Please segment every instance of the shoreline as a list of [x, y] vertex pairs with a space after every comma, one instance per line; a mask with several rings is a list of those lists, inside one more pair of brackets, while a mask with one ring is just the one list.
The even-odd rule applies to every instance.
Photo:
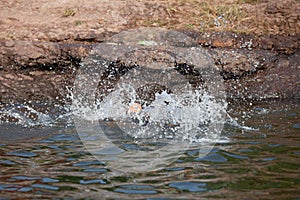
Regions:
[[[191, 32], [181, 31], [192, 37], [205, 49], [214, 61], [222, 76], [223, 76], [228, 98], [239, 99], [293, 98], [300, 99], [300, 81], [299, 69], [300, 63], [300, 50], [299, 52], [300, 37], [294, 36], [287, 37], [279, 36], [259, 37], [247, 35], [239, 35], [231, 33], [215, 33], [205, 37], [196, 32]], [[25, 99], [36, 100], [58, 100], [63, 99], [67, 92], [66, 88], [71, 86], [80, 63], [99, 42], [60, 43], [52, 42], [2, 41], [0, 47], [1, 68], [0, 73], [0, 102], [21, 101]]]
[[80, 63], [89, 53], [94, 46], [105, 41], [114, 35], [122, 31], [143, 27], [159, 27], [179, 31], [191, 37], [208, 52], [223, 77], [229, 98], [237, 99], [300, 98], [300, 28], [299, 24], [300, 2], [296, 0], [227, 0], [221, 3], [217, 1], [207, 2], [203, 0], [195, 1], [156, 0], [151, 2], [145, 1], [117, 1], [111, 2], [94, 0], [87, 2], [76, 0], [72, 2], [63, 2], [56, 0], [49, 2], [34, 0], [29, 3], [24, 0], [18, 0], [11, 2], [1, 1], [0, 26], [0, 103], [19, 102], [25, 99], [60, 101], [67, 92], [66, 87], [71, 87]]

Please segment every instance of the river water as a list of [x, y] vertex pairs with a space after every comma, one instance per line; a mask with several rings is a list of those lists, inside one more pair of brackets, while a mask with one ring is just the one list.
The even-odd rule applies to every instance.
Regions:
[[[233, 102], [229, 104], [227, 111], [229, 115], [219, 139], [209, 154], [203, 157], [195, 157], [196, 151], [188, 149], [173, 162], [161, 169], [148, 172], [124, 172], [116, 171], [108, 166], [105, 161], [97, 160], [84, 146], [77, 133], [71, 116], [63, 115], [52, 109], [53, 115], [43, 115], [39, 112], [30, 111], [31, 115], [22, 118], [22, 112], [11, 112], [17, 108], [22, 109], [25, 105], [13, 105], [10, 109], [2, 105], [2, 122], [0, 126], [0, 199], [31, 199], [35, 198], [74, 199], [197, 199], [300, 199], [300, 105], [299, 101], [272, 100], [256, 102]], [[4, 112], [14, 113], [14, 117], [19, 119], [18, 123], [12, 117], [4, 119]]]

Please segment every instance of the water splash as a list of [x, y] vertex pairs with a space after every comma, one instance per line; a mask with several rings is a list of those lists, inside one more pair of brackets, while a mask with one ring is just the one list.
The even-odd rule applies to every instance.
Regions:
[[[219, 133], [214, 133], [210, 125], [216, 122], [215, 126], [223, 124], [223, 116], [226, 112], [227, 102], [218, 102], [214, 97], [203, 91], [184, 91], [177, 95], [164, 91], [155, 93], [155, 98], [150, 104], [144, 103], [141, 104], [137, 103], [137, 90], [130, 84], [121, 84], [102, 101], [98, 101], [93, 105], [84, 106], [84, 103], [77, 99], [73, 103], [73, 110], [75, 115], [86, 120], [95, 121], [113, 121], [127, 134], [136, 139], [143, 139], [147, 138], [156, 139], [169, 139], [182, 141], [186, 140], [190, 142], [200, 142], [206, 139], [213, 140], [217, 138]], [[131, 110], [131, 105], [139, 105], [141, 109]]]
[[0, 106], [0, 124], [9, 124], [9, 123], [17, 125], [24, 127], [39, 127], [62, 126], [69, 126], [73, 125], [71, 117], [72, 114], [69, 109], [70, 108], [68, 105], [62, 106], [64, 105], [43, 103], [37, 102], [28, 101], [23, 103], [13, 103]]

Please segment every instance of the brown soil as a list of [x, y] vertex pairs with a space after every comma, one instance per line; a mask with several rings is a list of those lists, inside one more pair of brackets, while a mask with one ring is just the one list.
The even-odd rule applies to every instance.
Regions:
[[[161, 27], [182, 31], [192, 37], [208, 50], [226, 80], [229, 96], [236, 97], [258, 98], [263, 97], [288, 97], [299, 98], [300, 84], [299, 72], [300, 18], [300, 0], [227, 0], [223, 1], [189, 0], [183, 0], [125, 1], [121, 0], [109, 1], [90, 0], [90, 1], [75, 0], [71, 2], [58, 0], [49, 1], [43, 0], [34, 0], [30, 1], [20, 0], [0, 0], [0, 98], [0, 102], [40, 97], [54, 99], [61, 94], [61, 88], [71, 84], [73, 76], [65, 76], [66, 72], [73, 72], [81, 61], [89, 52], [93, 45], [106, 40], [110, 36], [123, 30], [144, 26]], [[38, 71], [40, 76], [31, 73]], [[66, 83], [63, 79], [68, 79]]]

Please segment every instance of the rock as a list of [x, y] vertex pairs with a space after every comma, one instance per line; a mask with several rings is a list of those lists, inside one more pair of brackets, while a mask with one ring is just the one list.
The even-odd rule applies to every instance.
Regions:
[[50, 69], [48, 68], [63, 70], [61, 69], [69, 68], [71, 63], [77, 66], [82, 58], [88, 54], [91, 48], [91, 45], [77, 44], [65, 44], [46, 42], [35, 42], [19, 41], [13, 43], [13, 45], [8, 46], [4, 45], [8, 42], [0, 42], [0, 64], [4, 70], [17, 69], [35, 68]]
[[46, 71], [36, 71], [28, 73], [25, 71], [16, 71], [12, 70], [8, 71], [3, 71], [3, 69], [0, 73], [0, 103], [21, 103], [28, 100], [48, 102], [58, 102], [62, 104], [67, 103], [67, 99], [66, 97], [68, 92], [66, 87], [72, 87], [73, 82], [75, 77], [75, 74], [71, 72], [66, 73], [62, 73]]
[[258, 71], [255, 73], [236, 80], [233, 79], [225, 81], [228, 97], [232, 98], [245, 99], [270, 99], [277, 98], [300, 99], [300, 53], [299, 51], [290, 56], [282, 55], [275, 60], [274, 59], [273, 67], [263, 70]]
[[[227, 92], [229, 98], [253, 98], [257, 99], [262, 98], [299, 98], [300, 89], [299, 86], [299, 67], [300, 63], [299, 52], [299, 47], [300, 41], [299, 36], [258, 36], [228, 33], [221, 33], [201, 34], [190, 30], [187, 34], [193, 37], [205, 48], [214, 61], [225, 81]], [[56, 101], [62, 98], [67, 93], [66, 86], [71, 86], [80, 63], [98, 43], [87, 40], [101, 40], [111, 33], [105, 33], [101, 36], [94, 35], [82, 37], [83, 41], [66, 43], [50, 42], [8, 41], [0, 41], [0, 102], [19, 101], [24, 99], [41, 100], [46, 99]], [[192, 40], [183, 42], [179, 39], [175, 40], [171, 30], [165, 38], [167, 42], [171, 42], [178, 45], [195, 45]], [[126, 63], [126, 55], [123, 64], [130, 67], [130, 63]], [[107, 55], [112, 54], [108, 48]], [[165, 58], [161, 57], [163, 63]], [[144, 61], [147, 60], [145, 56]]]
[[263, 70], [274, 67], [274, 62], [278, 56], [276, 53], [268, 51], [262, 50], [258, 50], [236, 49], [209, 49], [210, 54], [214, 60], [222, 75], [224, 79], [239, 79], [245, 76], [255, 73], [259, 70]]

